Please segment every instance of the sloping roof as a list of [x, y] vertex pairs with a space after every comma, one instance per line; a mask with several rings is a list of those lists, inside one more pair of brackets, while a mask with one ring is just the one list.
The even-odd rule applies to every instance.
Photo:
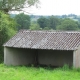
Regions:
[[79, 48], [80, 42], [80, 32], [74, 31], [69, 32], [67, 31], [32, 31], [26, 30], [22, 30], [20, 31], [12, 38], [6, 43], [2, 46], [10, 47], [23, 48], [38, 49], [45, 49], [60, 50], [76, 50], [77, 48], [78, 46]]

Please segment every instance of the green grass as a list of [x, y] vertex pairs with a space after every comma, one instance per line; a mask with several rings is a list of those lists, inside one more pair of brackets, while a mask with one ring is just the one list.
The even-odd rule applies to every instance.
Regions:
[[80, 69], [69, 69], [69, 68], [65, 66], [62, 68], [51, 69], [49, 66], [49, 68], [45, 68], [39, 67], [40, 68], [31, 67], [19, 66], [13, 67], [15, 66], [5, 66], [4, 64], [0, 64], [0, 80], [80, 80]]

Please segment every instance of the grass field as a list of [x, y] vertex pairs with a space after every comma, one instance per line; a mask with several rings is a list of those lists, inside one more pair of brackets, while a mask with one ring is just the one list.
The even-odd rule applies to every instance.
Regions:
[[38, 67], [40, 68], [31, 67], [19, 66], [13, 67], [15, 66], [5, 66], [4, 64], [0, 64], [0, 80], [80, 80], [80, 69], [69, 69], [69, 68], [65, 66], [62, 68], [57, 68], [53, 69], [49, 67], [47, 68]]

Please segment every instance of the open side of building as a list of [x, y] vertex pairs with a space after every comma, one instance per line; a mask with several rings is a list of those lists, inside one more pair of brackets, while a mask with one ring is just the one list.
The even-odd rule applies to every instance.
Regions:
[[68, 64], [69, 66], [73, 66], [77, 68], [80, 67], [80, 32], [52, 32], [46, 31], [48, 32], [44, 31], [28, 31], [24, 30], [23, 32], [23, 30], [18, 33], [6, 43], [4, 45], [4, 64], [9, 65], [32, 65], [30, 64], [42, 65], [59, 66], [64, 66], [62, 65]]

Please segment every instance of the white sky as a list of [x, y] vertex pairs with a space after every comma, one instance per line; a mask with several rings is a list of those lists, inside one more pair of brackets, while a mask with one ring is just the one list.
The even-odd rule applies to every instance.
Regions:
[[80, 0], [40, 0], [41, 4], [40, 3], [40, 8], [37, 8], [37, 9], [33, 7], [34, 8], [29, 9], [29, 11], [31, 14], [38, 15], [58, 15], [69, 14], [73, 14], [80, 15]]

